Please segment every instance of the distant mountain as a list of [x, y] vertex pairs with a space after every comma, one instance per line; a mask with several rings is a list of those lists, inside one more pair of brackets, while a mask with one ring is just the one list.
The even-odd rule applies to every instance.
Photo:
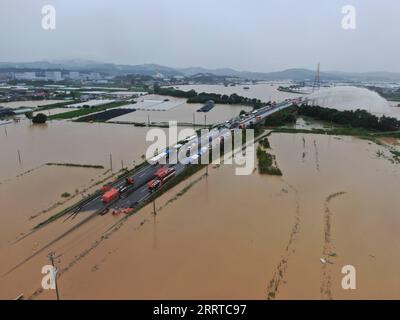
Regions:
[[362, 81], [399, 81], [400, 79], [400, 73], [382, 71], [372, 72], [354, 73], [346, 72], [330, 71], [329, 73], [343, 78], [347, 80]]
[[[259, 72], [239, 71], [229, 68], [210, 69], [201, 67], [177, 68], [169, 67], [156, 64], [125, 65], [97, 62], [89, 60], [57, 60], [53, 61], [41, 61], [17, 63], [9, 62], [0, 62], [0, 69], [21, 69], [44, 70], [54, 69], [59, 70], [88, 71], [102, 72], [116, 75], [127, 74], [139, 74], [143, 75], [154, 76], [160, 73], [167, 77], [180, 76], [192, 77], [196, 75], [203, 74], [209, 77], [210, 75], [230, 77], [237, 77], [250, 80], [296, 80], [294, 81], [314, 80], [315, 74], [314, 70], [296, 68], [275, 72], [271, 72], [267, 73]], [[327, 72], [321, 72], [320, 77], [322, 80], [335, 81], [347, 81], [351, 80], [358, 81], [400, 81], [400, 73], [384, 72], [378, 72], [356, 73], [333, 71]]]
[[125, 73], [127, 72], [140, 74], [147, 75], [155, 75], [159, 73], [163, 74], [165, 76], [183, 76], [184, 74], [177, 70], [177, 69], [160, 65], [156, 64], [144, 64], [140, 65], [118, 65], [117, 67], [121, 72]]

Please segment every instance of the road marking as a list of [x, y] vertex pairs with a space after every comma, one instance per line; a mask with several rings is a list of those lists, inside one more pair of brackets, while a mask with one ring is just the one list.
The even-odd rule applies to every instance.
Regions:
[[141, 202], [142, 201], [150, 195], [151, 194], [148, 194], [146, 195], [137, 201], [137, 202]]

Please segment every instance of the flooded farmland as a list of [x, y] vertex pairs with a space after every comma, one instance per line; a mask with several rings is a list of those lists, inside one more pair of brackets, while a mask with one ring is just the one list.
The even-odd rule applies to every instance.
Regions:
[[112, 119], [107, 122], [146, 123], [168, 123], [168, 121], [172, 120], [182, 124], [194, 124], [199, 125], [220, 123], [235, 117], [239, 115], [242, 110], [247, 112], [252, 110], [252, 107], [239, 105], [228, 105], [216, 104], [214, 108], [207, 112], [197, 112], [204, 104], [198, 104], [186, 103], [186, 99], [173, 98], [168, 97], [169, 102], [177, 105], [168, 110], [146, 110], [138, 109], [146, 100], [150, 101], [155, 99], [162, 101], [166, 98], [165, 96], [153, 95], [149, 95], [136, 99], [139, 103], [121, 107], [122, 108], [130, 108], [137, 109], [135, 112], [129, 113]]
[[[238, 85], [234, 86], [212, 85], [187, 85], [176, 87], [182, 90], [188, 91], [193, 89], [198, 92], [209, 92], [229, 95], [235, 93], [239, 95], [251, 98], [256, 98], [266, 102], [270, 100], [279, 102], [286, 99], [291, 99], [302, 96], [307, 98], [324, 107], [335, 108], [339, 110], [347, 110], [364, 109], [378, 116], [386, 115], [400, 119], [400, 108], [396, 106], [400, 103], [388, 101], [377, 94], [377, 93], [367, 89], [353, 86], [346, 86], [340, 85], [327, 88], [323, 87], [313, 93], [307, 95], [284, 92], [278, 90], [279, 85], [286, 87], [292, 84], [288, 82], [268, 82], [266, 83], [260, 83], [253, 85]], [[244, 89], [245, 86], [249, 89]]]
[[[0, 182], [11, 178], [49, 162], [58, 163], [71, 163], [95, 165], [102, 165], [110, 170], [110, 153], [112, 157], [114, 170], [120, 170], [122, 165], [132, 167], [135, 161], [136, 165], [142, 161], [141, 156], [145, 153], [146, 147], [152, 142], [146, 142], [145, 138], [148, 128], [136, 127], [129, 125], [121, 125], [96, 123], [92, 124], [63, 121], [51, 121], [43, 125], [31, 125], [28, 120], [23, 120], [19, 123], [13, 123], [2, 126], [0, 134]], [[19, 154], [21, 159], [19, 163]]]
[[309, 99], [321, 106], [335, 108], [339, 110], [348, 110], [363, 109], [380, 117], [382, 115], [394, 117], [400, 119], [400, 109], [393, 106], [395, 104], [386, 100], [377, 93], [365, 88], [350, 86], [336, 86], [338, 87], [323, 88], [309, 95]]
[[20, 101], [6, 102], [2, 102], [1, 101], [0, 106], [5, 107], [16, 109], [15, 108], [23, 107], [36, 108], [36, 107], [49, 105], [62, 102], [66, 102], [63, 100], [28, 100], [26, 101]]
[[[26, 299], [54, 299], [54, 291], [41, 290], [42, 266], [49, 263], [47, 255], [51, 250], [57, 253], [56, 263], [61, 269], [59, 284], [62, 299], [207, 299], [328, 299], [397, 298], [400, 278], [395, 275], [400, 262], [388, 248], [395, 248], [400, 242], [397, 232], [400, 221], [397, 214], [400, 204], [396, 191], [400, 186], [400, 165], [389, 161], [390, 153], [386, 146], [348, 137], [294, 134], [272, 134], [269, 140], [283, 177], [262, 176], [256, 171], [248, 176], [234, 176], [234, 166], [210, 167], [208, 178], [201, 172], [179, 184], [156, 200], [157, 215], [153, 214], [150, 204], [125, 221], [121, 215], [95, 215], [89, 210], [72, 217], [64, 217], [30, 234], [36, 225], [91, 193], [110, 178], [110, 153], [115, 174], [123, 165], [131, 167], [141, 162], [147, 146], [145, 136], [148, 128], [109, 123], [81, 123], [66, 121], [50, 121], [45, 125], [33, 125], [23, 118], [20, 123], [6, 124], [0, 133], [0, 198], [1, 224], [0, 254], [6, 258], [0, 268], [0, 298], [11, 299], [22, 293]], [[194, 113], [196, 123], [203, 123], [205, 114], [195, 112], [201, 105], [183, 103], [165, 111], [140, 110], [112, 120], [134, 122], [158, 122], [172, 120], [191, 124]], [[208, 123], [223, 121], [237, 114], [245, 107], [216, 105], [207, 115]], [[342, 268], [352, 264], [357, 270], [357, 290], [347, 292], [341, 288]], [[46, 166], [48, 162], [102, 165], [103, 169]], [[325, 123], [316, 123], [308, 119], [298, 119], [297, 128], [323, 127]], [[398, 148], [398, 141], [382, 138], [382, 142]], [[251, 86], [244, 91], [263, 97]], [[263, 84], [277, 92], [275, 85]], [[48, 112], [60, 112], [64, 109], [55, 109]], [[203, 91], [216, 92], [211, 88]]]
[[[109, 215], [98, 217], [48, 248], [60, 253], [58, 261], [64, 272], [58, 281], [63, 299], [142, 299], [197, 298], [222, 299], [239, 298], [314, 299], [395, 298], [398, 294], [400, 278], [397, 273], [400, 263], [395, 251], [400, 242], [398, 234], [400, 201], [396, 195], [400, 185], [400, 165], [377, 156], [377, 150], [387, 154], [386, 147], [350, 137], [294, 134], [273, 134], [268, 139], [284, 177], [260, 176], [257, 171], [248, 176], [234, 176], [234, 166], [211, 167], [207, 178], [200, 172], [177, 186], [156, 200], [157, 216], [152, 215], [152, 205], [148, 206], [127, 220], [115, 232], [105, 233], [118, 219]], [[47, 262], [46, 250], [1, 280], [4, 286], [15, 289], [6, 290], [8, 296], [21, 291], [28, 295], [40, 287], [40, 267]], [[341, 289], [341, 270], [344, 265], [353, 265], [357, 272], [357, 289], [348, 291]], [[45, 243], [63, 227], [62, 222], [56, 222], [43, 232], [39, 232], [27, 241]], [[29, 253], [22, 240], [1, 271], [5, 271]], [[54, 300], [54, 292], [40, 291], [33, 298]]]
[[179, 89], [185, 91], [194, 90], [199, 93], [204, 92], [209, 93], [213, 93], [230, 95], [234, 93], [238, 94], [240, 96], [251, 98], [255, 98], [259, 99], [264, 102], [267, 102], [271, 100], [279, 102], [283, 100], [288, 98], [292, 99], [303, 95], [299, 94], [291, 93], [280, 91], [277, 89], [281, 86], [289, 86], [291, 83], [287, 81], [283, 82], [278, 82], [275, 81], [271, 82], [267, 82], [254, 84], [244, 85], [227, 86], [221, 85], [183, 85], [175, 87]]

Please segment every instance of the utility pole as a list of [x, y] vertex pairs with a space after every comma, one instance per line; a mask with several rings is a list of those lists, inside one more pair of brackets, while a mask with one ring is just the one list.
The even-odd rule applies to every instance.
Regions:
[[7, 130], [6, 126], [4, 126], [6, 138], [8, 136], [7, 131]]
[[58, 270], [55, 266], [54, 259], [54, 252], [50, 252], [48, 256], [50, 260], [53, 267], [53, 269], [52, 271], [54, 276], [55, 288], [56, 292], [57, 300], [60, 300], [58, 288], [57, 281], [57, 276]]
[[110, 164], [111, 174], [113, 171], [112, 156], [112, 155], [110, 152]]
[[205, 113], [204, 117], [205, 125], [205, 129], [207, 125], [206, 126], [207, 120], [207, 116]]
[[148, 126], [150, 126], [150, 116], [148, 114], [147, 118], [148, 116]]
[[153, 201], [153, 214], [156, 215], [156, 211], [155, 198]]
[[195, 113], [193, 113], [193, 128], [195, 128]]
[[18, 153], [19, 165], [23, 164], [22, 163], [20, 151], [18, 148], [17, 153]]

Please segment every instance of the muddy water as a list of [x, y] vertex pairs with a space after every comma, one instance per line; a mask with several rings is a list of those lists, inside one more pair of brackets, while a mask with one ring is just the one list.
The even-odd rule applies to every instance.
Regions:
[[[133, 122], [148, 123], [148, 121], [156, 123], [168, 123], [168, 121], [177, 121], [178, 123], [193, 124], [193, 120], [196, 125], [213, 124], [223, 122], [239, 115], [241, 110], [250, 111], [254, 108], [248, 106], [234, 105], [228, 105], [216, 104], [215, 107], [206, 113], [196, 111], [204, 105], [202, 104], [196, 104], [186, 103], [184, 99], [170, 98], [170, 100], [182, 102], [178, 106], [166, 111], [152, 111], [140, 110], [118, 117], [112, 119], [108, 122], [114, 122], [118, 121], [127, 122]], [[145, 99], [165, 99], [165, 96], [150, 95]], [[135, 108], [134, 104], [130, 107]]]
[[[334, 137], [314, 136], [305, 136], [305, 152], [302, 146], [301, 136], [278, 135], [274, 136], [272, 146], [279, 150], [277, 160], [284, 172], [285, 177], [299, 192], [301, 207], [301, 233], [298, 240], [296, 253], [293, 257], [287, 276], [287, 285], [283, 286], [278, 297], [285, 298], [369, 298], [396, 298], [400, 296], [399, 284], [400, 278], [395, 270], [399, 268], [400, 261], [391, 248], [395, 248], [400, 242], [397, 230], [400, 220], [398, 213], [400, 202], [396, 194], [400, 184], [400, 167], [385, 160], [376, 158], [376, 151], [383, 148], [366, 142], [347, 138], [338, 139]], [[352, 292], [341, 289], [341, 268], [345, 265], [353, 265], [357, 272], [357, 289]], [[329, 242], [325, 242], [326, 216], [329, 212], [330, 220]], [[324, 276], [320, 257], [327, 258], [332, 264], [327, 264]], [[325, 247], [329, 248], [326, 253], [336, 254], [336, 257], [326, 257], [323, 252]], [[321, 295], [320, 288], [329, 288]], [[307, 155], [302, 160], [303, 152]], [[282, 151], [281, 145], [286, 145]]]
[[39, 111], [35, 111], [34, 114], [35, 115], [39, 113], [43, 113], [47, 115], [48, 116], [62, 113], [72, 111], [79, 110], [76, 108], [55, 108], [46, 110]]
[[[376, 151], [386, 148], [357, 139], [317, 135], [274, 134], [269, 138], [279, 166], [284, 173], [283, 177], [260, 176], [257, 172], [245, 177], [235, 176], [232, 165], [209, 170], [209, 177], [199, 180], [187, 192], [166, 205], [181, 190], [200, 178], [202, 172], [182, 183], [156, 201], [158, 213], [154, 218], [150, 205], [131, 218], [117, 231], [99, 242], [99, 238], [117, 218], [108, 216], [98, 218], [56, 244], [51, 248], [61, 253], [60, 266], [69, 270], [59, 279], [63, 297], [72, 299], [93, 298], [246, 298], [265, 299], [270, 292], [277, 299], [308, 298], [314, 299], [398, 298], [400, 277], [397, 272], [400, 266], [396, 251], [400, 238], [398, 234], [400, 201], [397, 195], [400, 182], [400, 167], [376, 156]], [[33, 290], [39, 286], [41, 276], [37, 270], [46, 261], [45, 254], [41, 254], [3, 281], [12, 292]], [[357, 270], [357, 290], [346, 291], [341, 288], [341, 267], [352, 264]], [[46, 233], [57, 234], [62, 227], [60, 223], [51, 227]], [[11, 285], [18, 275], [26, 280], [11, 290]], [[54, 292], [44, 292], [36, 298], [54, 299]], [[328, 263], [322, 265], [320, 258], [326, 259]]]
[[351, 86], [336, 86], [338, 87], [323, 88], [309, 95], [308, 98], [315, 103], [321, 106], [326, 107], [335, 108], [339, 110], [348, 110], [363, 109], [380, 117], [383, 115], [394, 117], [400, 119], [400, 111], [395, 107], [393, 107], [394, 103], [386, 100], [377, 93], [367, 89]]
[[22, 101], [4, 102], [0, 102], [0, 106], [12, 108], [24, 107], [28, 107], [35, 108], [39, 106], [43, 106], [56, 103], [63, 102], [65, 101], [63, 100], [33, 100], [31, 101]]
[[[98, 169], [76, 168], [53, 166], [41, 166], [32, 171], [4, 183], [0, 184], [0, 225], [3, 226], [0, 239], [0, 244], [13, 240], [20, 233], [37, 224], [48, 216], [44, 210], [52, 208], [56, 206], [60, 206], [70, 197], [62, 197], [61, 195], [66, 192], [72, 195], [79, 193], [86, 189], [92, 182], [100, 180], [103, 176], [103, 170]], [[74, 198], [76, 202], [81, 199], [81, 194]], [[33, 220], [32, 217], [38, 217]]]
[[[12, 275], [4, 279], [3, 274], [26, 257], [34, 253], [47, 243], [81, 220], [85, 215], [64, 222], [65, 217], [47, 227], [41, 232], [35, 233], [21, 242], [15, 242], [31, 231], [36, 225], [69, 206], [94, 190], [96, 181], [106, 179], [102, 169], [75, 168], [54, 166], [42, 166], [32, 171], [1, 184], [0, 189], [0, 223], [1, 227], [0, 240], [0, 255], [1, 259], [0, 274], [0, 297], [10, 299], [18, 295], [19, 289], [18, 283], [23, 284], [23, 293], [35, 277], [36, 272], [32, 272], [30, 267], [21, 273], [17, 273], [15, 279]], [[46, 256], [50, 251], [44, 251], [45, 261], [39, 258], [39, 264], [43, 265], [47, 263]], [[60, 196], [67, 191], [71, 196], [67, 198]], [[40, 272], [41, 265], [33, 270]]]
[[[112, 154], [113, 166], [114, 171], [121, 169], [121, 161], [127, 166], [132, 167], [134, 160], [136, 164], [142, 162], [141, 155], [145, 153], [146, 147], [151, 143], [144, 141], [148, 128], [140, 128], [129, 125], [75, 123], [67, 121], [51, 121], [44, 125], [30, 125], [29, 120], [21, 120], [21, 123], [14, 123], [2, 126], [0, 134], [0, 183], [24, 172], [48, 162], [88, 164], [102, 165], [110, 169], [110, 154]], [[21, 157], [21, 165], [19, 162], [18, 149]], [[6, 126], [7, 136], [4, 130]]]
[[[250, 98], [257, 98], [266, 102], [270, 100], [281, 101], [298, 97], [303, 96], [307, 97], [311, 100], [320, 105], [325, 107], [336, 108], [340, 110], [348, 110], [363, 109], [378, 116], [386, 115], [400, 119], [400, 108], [396, 107], [399, 103], [386, 100], [378, 95], [377, 93], [367, 89], [351, 86], [342, 86], [323, 88], [309, 95], [303, 95], [284, 92], [277, 90], [279, 86], [290, 86], [289, 82], [268, 82], [251, 85], [244, 85], [230, 86], [226, 87], [222, 85], [190, 85], [178, 86], [179, 89], [187, 91], [194, 89], [198, 92], [209, 92], [229, 95], [233, 93]], [[247, 90], [244, 89], [245, 86], [250, 88]]]
[[[188, 91], [192, 89], [199, 93], [203, 92], [212, 93], [225, 94], [230, 95], [234, 93], [238, 94], [238, 95], [250, 98], [255, 98], [259, 99], [264, 102], [273, 101], [281, 101], [288, 98], [293, 98], [303, 96], [299, 94], [296, 94], [279, 91], [277, 90], [279, 86], [288, 86], [291, 84], [288, 82], [268, 82], [264, 83], [260, 83], [252, 85], [243, 85], [229, 86], [225, 87], [224, 85], [188, 85], [178, 86], [178, 89]], [[244, 89], [244, 87], [248, 87], [250, 89]]]

